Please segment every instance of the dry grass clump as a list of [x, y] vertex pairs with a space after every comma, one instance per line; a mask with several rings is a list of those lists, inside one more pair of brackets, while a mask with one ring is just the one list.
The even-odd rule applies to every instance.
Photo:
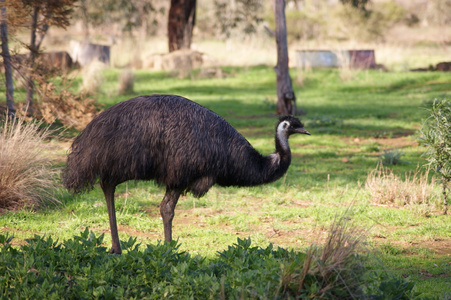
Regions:
[[339, 71], [340, 77], [342, 81], [352, 81], [357, 73], [357, 71], [353, 69], [352, 70], [350, 57], [344, 52], [346, 51], [335, 51], [339, 64]]
[[295, 82], [298, 86], [303, 87], [304, 87], [305, 83], [306, 80], [309, 75], [310, 72], [311, 74], [313, 70], [309, 62], [306, 62], [305, 65], [301, 66], [297, 66], [296, 71], [297, 69]]
[[118, 79], [119, 83], [118, 94], [122, 95], [129, 94], [133, 93], [134, 89], [134, 74], [133, 70], [129, 69], [126, 69], [119, 74]]
[[423, 173], [418, 170], [412, 173], [406, 173], [404, 181], [399, 177], [386, 168], [380, 165], [378, 167], [369, 173], [365, 185], [366, 190], [370, 193], [372, 202], [376, 204], [383, 204], [404, 206], [405, 205], [430, 205], [435, 203], [438, 198], [437, 194], [435, 191], [435, 183], [434, 179], [428, 180], [428, 172]]
[[83, 83], [81, 88], [83, 92], [90, 94], [94, 94], [100, 91], [101, 87], [105, 81], [105, 78], [103, 74], [103, 70], [105, 69], [105, 64], [99, 61], [94, 61], [88, 65], [89, 66], [84, 67], [82, 71]]
[[[362, 277], [366, 270], [363, 265], [362, 255], [367, 251], [365, 246], [366, 230], [353, 226], [349, 221], [349, 217], [347, 213], [334, 221], [329, 231], [328, 236], [323, 246], [319, 247], [314, 245], [310, 247], [307, 253], [299, 279], [298, 291], [307, 290], [309, 298], [332, 299], [330, 298], [351, 299], [356, 299], [362, 297]], [[313, 278], [318, 285], [312, 290], [311, 282]]]
[[51, 133], [46, 129], [40, 130], [41, 123], [32, 122], [24, 123], [21, 119], [9, 120], [7, 117], [1, 127], [0, 144], [0, 212], [6, 210], [15, 210], [24, 207], [33, 207], [50, 202], [58, 202], [54, 196], [54, 192], [58, 187], [55, 178], [57, 178], [57, 171], [52, 165], [52, 161], [45, 153], [48, 144], [43, 141], [48, 138]]

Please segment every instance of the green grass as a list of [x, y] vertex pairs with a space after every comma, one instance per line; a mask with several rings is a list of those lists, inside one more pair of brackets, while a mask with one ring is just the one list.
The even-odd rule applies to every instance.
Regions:
[[[195, 199], [191, 195], [183, 196], [178, 204], [174, 221], [174, 236], [181, 245], [180, 249], [196, 255], [213, 258], [239, 238], [251, 237], [253, 245], [265, 247], [270, 243], [295, 250], [305, 250], [312, 242], [319, 242], [337, 214], [352, 206], [352, 218], [357, 224], [370, 229], [368, 241], [388, 269], [400, 275], [409, 276], [415, 283], [415, 290], [426, 296], [441, 298], [451, 294], [450, 276], [451, 220], [437, 210], [430, 216], [424, 216], [414, 207], [388, 207], [372, 205], [369, 194], [364, 187], [367, 174], [376, 167], [384, 150], [401, 150], [404, 164], [387, 166], [401, 177], [424, 163], [423, 149], [415, 143], [417, 131], [427, 114], [425, 108], [433, 97], [451, 97], [451, 75], [447, 73], [385, 73], [371, 70], [357, 72], [352, 81], [340, 81], [339, 70], [316, 70], [306, 74], [304, 86], [294, 86], [299, 106], [306, 114], [300, 117], [312, 136], [293, 136], [290, 141], [293, 157], [291, 166], [285, 177], [272, 184], [250, 188], [228, 188], [214, 187], [202, 199]], [[96, 99], [106, 108], [134, 96], [154, 93], [177, 94], [191, 99], [217, 112], [234, 126], [263, 154], [274, 152], [274, 127], [277, 119], [271, 104], [276, 98], [275, 75], [273, 69], [264, 65], [246, 69], [231, 67], [223, 68], [227, 76], [221, 79], [177, 79], [161, 72], [135, 71], [135, 95], [116, 96], [118, 71], [114, 69], [105, 71], [106, 81]], [[108, 218], [102, 192], [97, 186], [92, 192], [74, 197], [64, 191], [60, 206], [49, 207], [36, 211], [9, 212], [0, 215], [0, 228], [15, 235], [13, 242], [16, 246], [36, 234], [46, 234], [61, 239], [69, 239], [87, 227], [98, 233], [106, 233], [104, 244], [109, 247]], [[135, 235], [140, 243], [153, 243], [163, 238], [163, 229], [158, 207], [165, 190], [150, 182], [129, 182], [118, 187], [116, 195], [120, 239], [125, 240]], [[297, 75], [293, 69], [294, 84]], [[437, 251], [441, 247], [448, 250]]]

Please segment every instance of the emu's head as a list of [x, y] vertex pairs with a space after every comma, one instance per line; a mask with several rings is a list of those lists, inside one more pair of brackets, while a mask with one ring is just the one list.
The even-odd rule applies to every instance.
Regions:
[[291, 134], [295, 134], [297, 133], [311, 135], [308, 131], [304, 129], [304, 125], [302, 123], [298, 118], [291, 116], [283, 116], [279, 118], [279, 122], [276, 127], [276, 132], [277, 136], [281, 139], [287, 139]]

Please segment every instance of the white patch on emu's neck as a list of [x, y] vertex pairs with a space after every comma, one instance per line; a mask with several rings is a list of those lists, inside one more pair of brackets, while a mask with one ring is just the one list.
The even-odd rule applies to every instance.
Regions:
[[276, 166], [280, 164], [280, 157], [279, 153], [274, 153], [269, 155], [271, 162], [272, 165], [276, 165]]
[[288, 128], [290, 125], [291, 124], [287, 121], [284, 121], [280, 123], [277, 128], [277, 138], [279, 141], [281, 145], [284, 150], [288, 150], [289, 149], [288, 140]]

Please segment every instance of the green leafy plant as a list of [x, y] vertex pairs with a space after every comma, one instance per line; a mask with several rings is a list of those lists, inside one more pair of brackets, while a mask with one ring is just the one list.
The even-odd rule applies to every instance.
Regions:
[[124, 255], [109, 255], [103, 244], [103, 234], [97, 236], [87, 228], [77, 236], [61, 243], [51, 237], [36, 236], [26, 240], [27, 244], [18, 248], [11, 246], [12, 237], [8, 235], [0, 235], [0, 297], [14, 299], [59, 299], [63, 298], [76, 299], [121, 299], [125, 298], [230, 299], [246, 298], [263, 299], [307, 298], [348, 299], [358, 295], [364, 298], [385, 299], [384, 296], [397, 295], [397, 299], [409, 299], [413, 285], [408, 279], [399, 278], [387, 273], [380, 273], [364, 268], [360, 256], [354, 254], [355, 238], [350, 238], [338, 227], [338, 232], [334, 230], [328, 243], [308, 260], [306, 253], [274, 247], [271, 243], [265, 248], [253, 246], [250, 239], [241, 239], [211, 259], [193, 256], [186, 252], [180, 251], [178, 242], [162, 243], [141, 247], [134, 237], [123, 243]]
[[380, 158], [383, 165], [397, 165], [407, 163], [401, 159], [401, 158], [404, 153], [401, 151], [397, 149], [394, 150], [384, 150], [384, 152], [385, 153], [381, 154]]
[[367, 144], [361, 147], [361, 150], [367, 152], [379, 152], [380, 150], [380, 144], [376, 142], [372, 142], [374, 143]]
[[368, 299], [375, 299], [379, 300], [386, 299], [399, 299], [401, 300], [418, 299], [419, 295], [414, 292], [415, 283], [406, 278], [398, 277], [391, 274], [386, 271], [378, 271], [369, 272], [363, 276], [365, 277], [365, 280], [371, 284], [365, 285], [365, 294], [369, 295]]
[[429, 117], [424, 121], [420, 133], [421, 133], [420, 144], [426, 148], [424, 155], [426, 158], [430, 167], [439, 177], [441, 182], [444, 208], [443, 213], [447, 214], [448, 191], [451, 180], [451, 103], [446, 99], [435, 99], [430, 110], [428, 110], [430, 113]]

